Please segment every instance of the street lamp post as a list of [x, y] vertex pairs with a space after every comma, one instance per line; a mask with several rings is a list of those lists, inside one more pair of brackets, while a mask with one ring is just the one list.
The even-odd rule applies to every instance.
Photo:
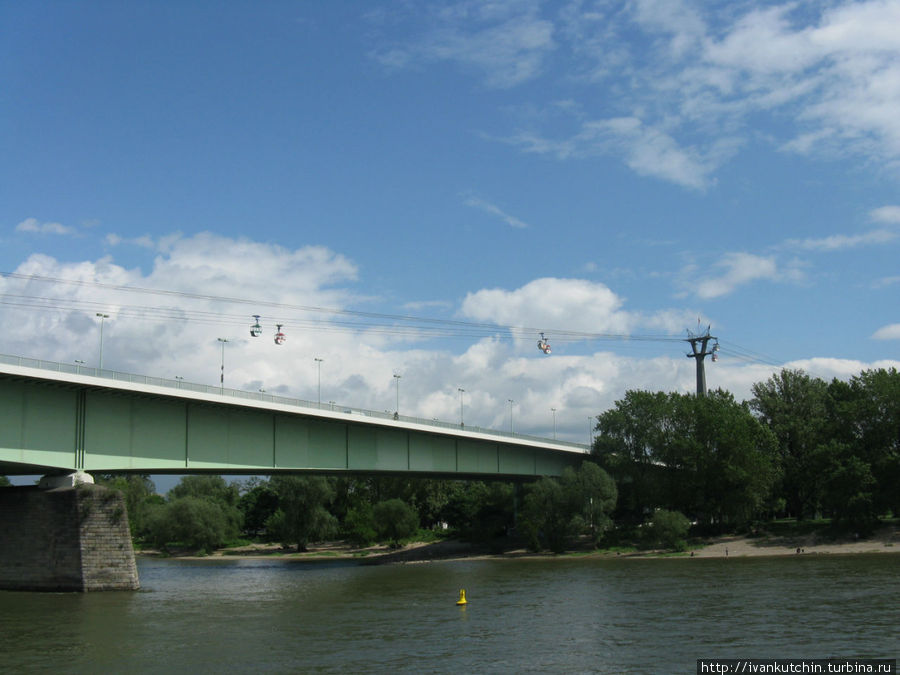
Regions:
[[109, 314], [99, 313], [99, 312], [95, 315], [101, 319], [100, 324], [100, 339], [99, 362], [99, 369], [102, 370], [103, 368], [103, 326], [105, 318], [109, 318]]
[[551, 408], [553, 419], [553, 439], [556, 440], [556, 408]]
[[76, 368], [76, 374], [80, 374], [80, 367], [84, 365], [85, 362], [82, 360], [75, 360]]
[[463, 395], [466, 391], [462, 388], [458, 388], [459, 395], [460, 401], [460, 426], [464, 428], [463, 405]]
[[225, 345], [229, 340], [220, 337], [216, 339], [221, 343], [221, 362], [220, 385], [220, 393], [224, 394], [224, 363]]
[[510, 433], [513, 433], [513, 408], [514, 400], [510, 399], [508, 399], [509, 406], [510, 410]]
[[396, 399], [395, 418], [399, 418], [399, 382], [402, 376], [398, 374], [393, 375], [396, 381]]
[[177, 375], [173, 377], [176, 379], [177, 383], [177, 386], [180, 390], [183, 379], [184, 379], [183, 376], [177, 376]]
[[317, 398], [317, 406], [321, 409], [321, 364], [323, 361], [323, 359], [317, 357], [314, 359], [317, 365], [318, 384], [317, 391], [318, 391]]

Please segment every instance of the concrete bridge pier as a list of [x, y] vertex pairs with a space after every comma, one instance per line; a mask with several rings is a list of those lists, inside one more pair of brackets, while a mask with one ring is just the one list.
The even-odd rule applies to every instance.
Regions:
[[10, 487], [0, 488], [0, 590], [45, 591], [67, 591], [136, 590], [139, 584], [124, 498], [120, 492], [95, 485], [90, 475], [79, 472], [63, 476], [44, 476], [38, 486]]

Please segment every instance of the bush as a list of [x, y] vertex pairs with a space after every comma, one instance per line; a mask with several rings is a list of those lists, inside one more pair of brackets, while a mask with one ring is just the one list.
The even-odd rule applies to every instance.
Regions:
[[652, 518], [645, 526], [644, 531], [647, 543], [652, 546], [659, 546], [679, 551], [685, 550], [687, 546], [685, 539], [690, 527], [690, 521], [681, 512], [658, 509], [654, 514]]
[[164, 505], [153, 505], [147, 515], [147, 537], [151, 544], [162, 550], [173, 542], [193, 549], [212, 550], [220, 547], [239, 535], [241, 514], [233, 507], [227, 507], [203, 498], [190, 496], [174, 500]]
[[369, 503], [363, 502], [357, 507], [351, 507], [347, 512], [344, 523], [344, 531], [347, 538], [352, 544], [360, 547], [368, 545], [375, 541], [377, 537], [373, 508]]

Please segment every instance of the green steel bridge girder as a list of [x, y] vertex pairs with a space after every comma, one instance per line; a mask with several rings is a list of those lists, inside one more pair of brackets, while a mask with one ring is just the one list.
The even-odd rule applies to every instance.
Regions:
[[101, 378], [56, 378], [0, 373], [0, 474], [91, 472], [130, 473], [174, 473], [273, 474], [281, 472], [380, 473], [466, 478], [521, 478], [560, 474], [566, 466], [577, 466], [584, 458], [584, 453], [563, 449], [549, 440], [545, 445], [532, 441], [392, 422], [351, 415], [281, 409], [170, 392], [105, 383]]

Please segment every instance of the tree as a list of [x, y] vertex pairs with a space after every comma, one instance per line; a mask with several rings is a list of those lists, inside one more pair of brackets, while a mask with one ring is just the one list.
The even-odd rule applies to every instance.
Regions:
[[396, 498], [381, 502], [374, 506], [373, 511], [375, 526], [379, 536], [390, 540], [393, 547], [399, 546], [400, 540], [409, 537], [417, 531], [419, 524], [418, 515], [412, 507], [400, 499]]
[[135, 537], [143, 532], [147, 510], [148, 501], [155, 493], [156, 488], [149, 475], [135, 474], [123, 475], [101, 474], [94, 474], [96, 483], [121, 492], [125, 499], [131, 535]]
[[347, 511], [344, 522], [343, 530], [348, 540], [356, 546], [365, 546], [375, 541], [377, 537], [376, 525], [373, 508], [369, 503], [363, 502], [358, 506], [352, 507]]
[[11, 483], [7, 477], [3, 475], [0, 475], [0, 487], [7, 487], [11, 486]]
[[829, 411], [829, 387], [823, 380], [811, 377], [801, 370], [784, 369], [764, 382], [752, 385], [753, 398], [749, 404], [760, 419], [771, 431], [777, 440], [782, 476], [776, 491], [784, 497], [788, 512], [799, 519], [815, 514], [822, 498], [824, 481], [821, 447], [830, 436]]
[[326, 508], [332, 500], [334, 493], [329, 483], [325, 478], [317, 476], [275, 476], [270, 479], [270, 484], [278, 496], [279, 508], [266, 522], [266, 527], [273, 539], [288, 543], [295, 544], [298, 551], [306, 551], [309, 541], [320, 541], [332, 535], [337, 531], [338, 521]]
[[644, 533], [646, 544], [660, 546], [683, 552], [687, 546], [685, 539], [690, 527], [690, 520], [680, 512], [658, 509], [650, 520], [645, 525]]
[[572, 514], [581, 517], [581, 532], [589, 533], [594, 543], [612, 524], [609, 514], [614, 510], [617, 499], [617, 489], [615, 483], [609, 475], [594, 462], [584, 461], [577, 471], [569, 467], [565, 469], [560, 479], [564, 493], [569, 502], [568, 508]]
[[718, 527], [743, 525], [758, 516], [769, 501], [778, 474], [775, 437], [751, 413], [747, 405], [735, 401], [732, 395], [719, 389], [700, 397], [689, 395], [673, 395], [675, 428], [660, 458], [665, 467], [666, 501], [661, 506], [684, 513]]
[[168, 494], [170, 500], [191, 496], [204, 498], [219, 502], [225, 505], [236, 507], [240, 498], [239, 486], [235, 483], [227, 484], [222, 476], [216, 475], [204, 474], [200, 475], [187, 475], [182, 477], [179, 483], [170, 490]]
[[278, 508], [279, 500], [277, 494], [267, 480], [261, 480], [255, 477], [247, 481], [244, 485], [244, 491], [241, 495], [237, 505], [243, 515], [243, 531], [250, 536], [256, 536], [264, 529], [267, 519], [273, 515]]
[[149, 542], [161, 549], [172, 543], [177, 543], [190, 548], [210, 551], [223, 545], [238, 535], [239, 526], [236, 518], [211, 499], [193, 496], [185, 496], [149, 510], [147, 526]]
[[[872, 479], [871, 492], [875, 513], [884, 513], [890, 510], [900, 515], [900, 463], [900, 374], [895, 368], [864, 371], [850, 380], [843, 405], [836, 406], [837, 426], [850, 436], [843, 439], [853, 445], [853, 454], [862, 462], [868, 465]], [[835, 382], [834, 390], [839, 389]]]
[[524, 500], [520, 523], [530, 549], [537, 551], [548, 548], [555, 553], [561, 553], [566, 550], [570, 540], [582, 527], [583, 521], [572, 513], [572, 502], [567, 496], [558, 480], [548, 477], [544, 477], [528, 486]]
[[592, 450], [600, 465], [615, 479], [619, 491], [617, 517], [635, 524], [642, 522], [645, 513], [654, 507], [660, 493], [659, 454], [670, 441], [673, 424], [672, 415], [673, 411], [672, 398], [664, 392], [654, 392], [631, 390], [626, 392], [625, 398], [615, 403], [614, 408], [599, 415], [596, 427], [597, 433]]
[[450, 483], [447, 501], [440, 513], [440, 517], [464, 539], [481, 543], [494, 541], [504, 536], [514, 524], [515, 503], [514, 486], [509, 483], [494, 481], [487, 483], [480, 481], [456, 481]]

